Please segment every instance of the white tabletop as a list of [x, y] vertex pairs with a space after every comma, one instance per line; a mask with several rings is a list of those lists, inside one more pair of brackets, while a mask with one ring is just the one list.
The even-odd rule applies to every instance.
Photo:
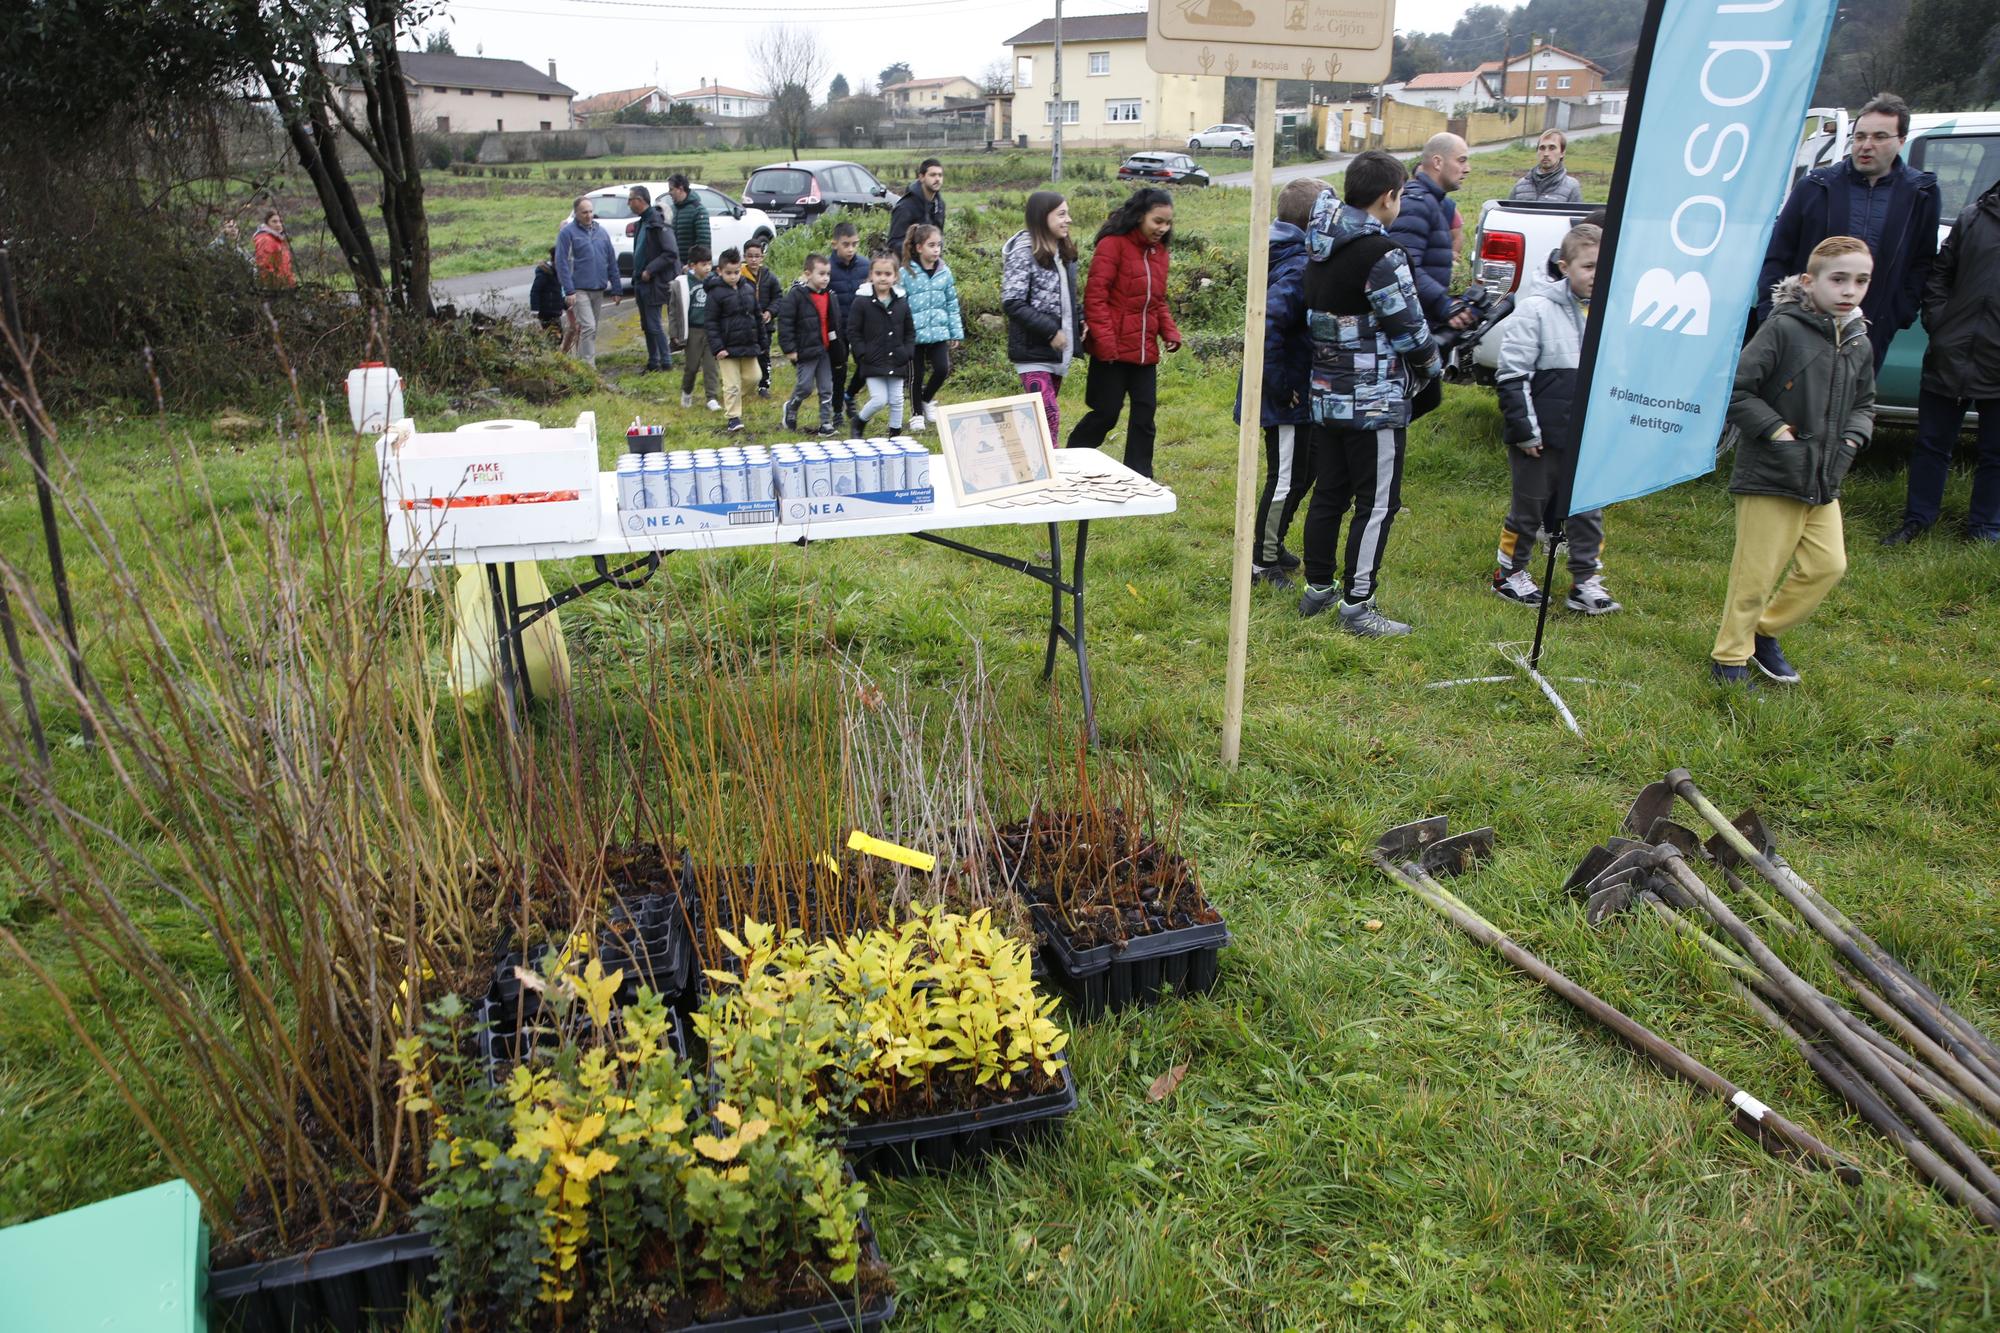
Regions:
[[[754, 547], [810, 540], [828, 540], [995, 526], [1035, 525], [1171, 513], [1178, 507], [1174, 493], [1162, 487], [1160, 493], [1123, 500], [1046, 501], [1002, 507], [954, 504], [947, 484], [934, 487], [937, 502], [927, 511], [876, 517], [751, 525], [729, 528], [636, 534], [624, 531], [618, 519], [616, 473], [604, 473], [598, 489], [601, 511], [598, 537], [590, 541], [491, 546], [427, 553], [427, 563], [488, 564], [642, 554], [646, 552]], [[1123, 464], [1094, 449], [1058, 450], [1059, 474], [1065, 477], [1091, 476], [1143, 480]], [[933, 480], [944, 481], [944, 460], [933, 457]]]

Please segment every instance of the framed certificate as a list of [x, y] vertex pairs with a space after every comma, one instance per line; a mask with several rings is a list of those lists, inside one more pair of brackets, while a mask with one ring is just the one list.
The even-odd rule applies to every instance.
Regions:
[[1052, 488], [1056, 483], [1056, 462], [1041, 396], [1029, 394], [940, 407], [937, 422], [948, 480], [956, 503], [962, 507]]

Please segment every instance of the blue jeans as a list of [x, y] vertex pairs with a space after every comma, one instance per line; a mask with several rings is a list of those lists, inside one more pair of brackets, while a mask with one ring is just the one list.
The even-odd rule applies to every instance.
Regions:
[[2000, 529], [2000, 399], [1970, 401], [1954, 399], [1920, 388], [1916, 443], [1909, 460], [1905, 519], [1929, 526], [1939, 519], [1949, 466], [1966, 408], [1978, 411], [1977, 460], [1967, 518], [1967, 531], [1976, 536]]
[[662, 325], [663, 305], [638, 300], [639, 316], [647, 352], [647, 369], [671, 370], [671, 353], [670, 344]]

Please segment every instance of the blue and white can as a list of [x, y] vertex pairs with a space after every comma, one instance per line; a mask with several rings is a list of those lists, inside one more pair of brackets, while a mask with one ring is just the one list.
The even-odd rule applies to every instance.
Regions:
[[679, 460], [669, 458], [667, 469], [667, 494], [662, 503], [669, 507], [693, 503], [698, 493], [696, 469], [692, 454], [690, 452], [686, 458]]
[[826, 450], [814, 447], [803, 451], [803, 465], [806, 493], [813, 498], [823, 498], [832, 495], [831, 461]]
[[625, 454], [619, 458], [616, 466], [618, 507], [622, 511], [630, 511], [644, 508], [644, 494], [640, 458], [635, 454]]
[[806, 485], [805, 458], [798, 449], [786, 448], [774, 451], [773, 462], [773, 476], [776, 495], [785, 499], [800, 498], [807, 494]]
[[681, 504], [709, 504], [722, 502], [721, 462], [712, 451], [698, 451], [694, 464], [695, 489], [692, 496], [683, 498]]
[[879, 452], [875, 446], [864, 444], [851, 447], [856, 473], [856, 493], [860, 495], [872, 495], [884, 489], [882, 482], [882, 465]]
[[774, 462], [768, 454], [760, 457], [751, 457], [746, 464], [746, 498], [751, 501], [763, 503], [772, 501], [775, 497], [774, 488]]
[[884, 492], [896, 492], [905, 488], [906, 468], [901, 450], [878, 446], [875, 450], [880, 471], [880, 490]]
[[905, 439], [902, 443], [901, 451], [905, 470], [904, 485], [908, 490], [929, 490], [932, 486], [932, 456], [924, 446], [917, 441]]
[[641, 455], [641, 480], [644, 494], [641, 508], [650, 509], [663, 507], [670, 503], [667, 495], [668, 479], [664, 454], [650, 453]]
[[737, 503], [748, 499], [747, 480], [747, 464], [740, 451], [724, 451], [720, 457], [720, 473], [723, 503]]
[[856, 490], [856, 470], [851, 446], [842, 444], [830, 446], [827, 451], [829, 458], [829, 477], [832, 494], [836, 496], [852, 496]]

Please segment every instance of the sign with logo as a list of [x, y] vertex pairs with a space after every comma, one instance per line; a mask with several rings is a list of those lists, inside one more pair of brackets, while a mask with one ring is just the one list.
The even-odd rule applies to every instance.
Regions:
[[1724, 425], [1744, 327], [1772, 228], [1787, 187], [1801, 122], [1820, 70], [1837, 0], [1651, 0], [1646, 16], [1609, 212], [1615, 233], [1606, 237], [1580, 371], [1580, 430], [1569, 512], [1578, 513], [1659, 490], [1711, 471]]
[[1370, 83], [1388, 77], [1392, 50], [1392, 0], [1151, 0], [1147, 28], [1147, 64], [1160, 73]]

